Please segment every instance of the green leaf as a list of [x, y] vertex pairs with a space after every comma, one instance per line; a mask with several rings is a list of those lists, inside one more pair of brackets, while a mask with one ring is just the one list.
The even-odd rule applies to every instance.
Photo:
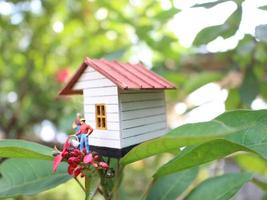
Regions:
[[[224, 152], [218, 152], [214, 155], [223, 156], [224, 153], [230, 153], [235, 150], [243, 148], [256, 153], [267, 160], [267, 131], [267, 110], [252, 111], [244, 110], [234, 111], [224, 113], [213, 120], [209, 122], [190, 124], [176, 128], [166, 135], [160, 138], [145, 142], [146, 143], [141, 144], [134, 148], [120, 160], [124, 165], [147, 157], [174, 149], [179, 147], [206, 142], [216, 139], [226, 139], [225, 143], [231, 145], [231, 148]], [[203, 145], [198, 148], [203, 148]]]
[[152, 140], [146, 142], [139, 145], [135, 147], [126, 155], [119, 161], [123, 164], [127, 164], [153, 155], [169, 151], [174, 149], [178, 149], [178, 147], [195, 144], [207, 141], [214, 139], [221, 138], [226, 135], [231, 134], [237, 132], [237, 129], [235, 129], [215, 120], [208, 122], [204, 122], [184, 125], [177, 128], [171, 131], [166, 135], [162, 137]]
[[54, 187], [67, 181], [71, 178], [67, 173], [67, 164], [61, 164], [55, 174], [52, 173], [52, 161], [39, 160], [25, 159], [12, 158], [5, 161], [0, 165], [0, 172], [2, 176], [0, 180], [0, 198], [12, 197], [22, 195], [32, 195], [49, 189]]
[[267, 10], [267, 5], [259, 7], [259, 9], [266, 10]]
[[216, 39], [217, 37], [221, 36], [225, 39], [230, 37], [235, 34], [239, 27], [241, 21], [242, 13], [242, 6], [238, 6], [237, 10], [234, 11], [232, 15], [228, 18], [224, 24], [212, 26], [205, 28], [199, 32], [194, 40], [193, 44], [197, 46], [199, 46], [203, 44], [207, 44], [212, 41]]
[[[220, 117], [216, 118], [218, 120], [232, 127], [237, 127], [241, 128], [240, 132], [236, 134], [231, 136], [227, 136], [223, 139], [219, 139], [210, 141], [199, 145], [189, 147], [184, 150], [173, 159], [164, 165], [158, 170], [154, 176], [156, 177], [172, 173], [205, 163], [218, 159], [220, 159], [235, 152], [240, 151], [245, 151], [255, 153], [266, 159], [267, 157], [267, 143], [266, 145], [267, 137], [267, 113], [266, 109], [261, 111], [239, 111], [239, 113], [235, 112], [229, 112]], [[253, 165], [253, 161], [246, 163], [251, 163], [251, 168]]]
[[35, 159], [46, 160], [51, 160], [53, 159], [52, 152], [54, 150], [46, 146], [36, 143], [23, 140], [17, 140], [7, 139], [5, 140], [1, 140], [0, 143], [0, 157], [4, 157], [23, 158]]
[[185, 93], [188, 94], [199, 88], [204, 85], [208, 83], [218, 81], [222, 79], [223, 75], [224, 74], [213, 72], [205, 72], [198, 74], [186, 81], [184, 88]]
[[189, 186], [196, 177], [198, 172], [197, 168], [193, 168], [193, 169], [188, 170], [159, 178], [159, 179], [154, 180], [153, 184], [148, 193], [146, 200], [153, 200], [157, 199], [158, 200], [176, 200], [179, 195]]
[[[263, 159], [256, 155], [252, 154], [241, 154], [234, 157], [235, 160], [239, 166], [241, 168], [249, 172], [256, 173], [259, 175], [262, 175], [267, 177], [267, 161]], [[248, 164], [249, 162], [249, 166]]]
[[236, 111], [228, 112], [216, 118], [216, 120], [223, 122], [225, 125], [236, 128], [239, 127], [240, 129], [239, 133], [233, 134], [225, 137], [225, 139], [237, 144], [244, 146], [254, 152], [261, 156], [262, 158], [267, 159], [267, 142], [266, 144], [267, 138], [267, 110], [250, 111], [246, 110]]
[[240, 95], [241, 101], [247, 105], [248, 107], [252, 102], [255, 98], [256, 98], [259, 93], [259, 83], [256, 76], [255, 75], [253, 71], [254, 70], [249, 69], [246, 73], [242, 84], [240, 88]]
[[191, 7], [198, 7], [211, 8], [221, 3], [226, 2], [231, 0], [218, 0], [214, 2], [205, 3], [197, 4]]
[[159, 12], [158, 14], [154, 16], [154, 19], [156, 19], [162, 22], [165, 22], [174, 17], [174, 15], [176, 15], [179, 11], [180, 13], [180, 10], [176, 8], [172, 8], [164, 11]]
[[212, 41], [216, 39], [224, 30], [225, 32], [225, 27], [222, 25], [214, 25], [216, 26], [212, 26], [205, 28], [198, 33], [193, 42], [193, 45], [198, 46], [205, 44], [207, 44]]
[[267, 191], [267, 183], [258, 179], [254, 178], [253, 177], [252, 181], [256, 186], [260, 188], [264, 191]]
[[203, 182], [192, 191], [185, 199], [186, 200], [198, 200], [202, 199], [209, 200], [227, 200], [237, 193], [244, 184], [252, 179], [252, 175], [247, 173], [238, 173], [236, 174], [226, 174], [221, 176], [210, 178]]
[[226, 30], [222, 32], [221, 36], [225, 39], [230, 37], [234, 35], [237, 31], [239, 29], [240, 21], [241, 23], [242, 13], [242, 6], [240, 5], [226, 21], [223, 26], [224, 26]]
[[238, 151], [251, 151], [245, 147], [241, 145], [236, 144], [226, 140], [220, 139], [217, 140], [215, 140], [204, 143], [199, 145], [193, 146], [191, 146], [185, 149], [173, 159], [164, 165], [160, 168], [159, 169], [154, 176], [155, 178], [176, 172], [196, 166], [205, 163], [218, 159], [220, 159], [228, 155]]

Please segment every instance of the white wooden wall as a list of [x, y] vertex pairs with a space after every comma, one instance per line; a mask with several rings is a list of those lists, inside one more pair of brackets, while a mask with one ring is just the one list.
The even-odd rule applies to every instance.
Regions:
[[165, 134], [167, 131], [166, 114], [164, 90], [119, 90], [120, 115], [121, 125], [121, 130], [122, 140], [121, 142], [122, 148], [132, 145], [140, 143], [144, 141], [158, 137]]
[[[84, 102], [84, 112], [86, 123], [90, 124], [94, 129], [93, 133], [89, 137], [89, 144], [95, 146], [107, 147], [114, 148], [121, 148], [120, 136], [119, 113], [118, 90], [116, 85], [108, 79], [101, 74], [88, 66], [77, 82], [74, 86], [74, 89], [78, 89], [83, 90]], [[102, 103], [106, 105], [106, 112], [107, 130], [96, 130], [95, 111], [95, 104], [102, 104]]]

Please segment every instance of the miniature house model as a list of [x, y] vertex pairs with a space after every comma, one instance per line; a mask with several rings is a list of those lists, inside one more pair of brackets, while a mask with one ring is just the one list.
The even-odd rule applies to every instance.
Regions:
[[123, 63], [116, 61], [109, 61], [102, 59], [99, 60], [86, 58], [77, 71], [60, 93], [62, 95], [82, 94], [84, 98], [84, 114], [87, 124], [89, 124], [95, 129], [89, 137], [90, 148], [106, 156], [117, 157], [121, 157], [126, 153], [134, 146], [145, 141], [164, 135], [167, 131], [165, 100], [164, 89], [175, 89], [175, 86], [163, 78], [148, 70], [141, 64], [135, 64]]

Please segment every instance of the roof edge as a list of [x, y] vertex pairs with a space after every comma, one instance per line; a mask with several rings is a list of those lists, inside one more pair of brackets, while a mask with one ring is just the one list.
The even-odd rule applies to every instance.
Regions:
[[76, 82], [80, 77], [82, 73], [83, 73], [87, 66], [87, 63], [85, 62], [87, 58], [87, 56], [81, 64], [79, 68], [74, 74], [67, 82], [64, 88], [60, 91], [58, 95], [66, 95], [81, 94], [81, 91], [79, 90], [72, 90], [72, 88]]

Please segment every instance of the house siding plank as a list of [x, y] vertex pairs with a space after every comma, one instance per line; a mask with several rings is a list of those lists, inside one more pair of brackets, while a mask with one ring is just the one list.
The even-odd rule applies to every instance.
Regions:
[[147, 117], [160, 114], [164, 114], [165, 112], [165, 107], [161, 106], [163, 107], [159, 107], [144, 109], [138, 110], [126, 111], [122, 111], [121, 113], [121, 117], [122, 121], [127, 120], [141, 118]]
[[84, 97], [85, 101], [84, 100], [84, 105], [99, 104], [117, 104], [118, 106], [118, 97], [115, 95], [110, 96], [112, 95], [108, 96], [102, 96], [88, 97]]
[[125, 102], [135, 102], [151, 100], [163, 100], [164, 98], [164, 94], [161, 90], [161, 92], [154, 92], [148, 93], [150, 92], [131, 93], [120, 93], [120, 98], [122, 103]]
[[122, 148], [137, 144], [141, 143], [145, 141], [159, 137], [167, 133], [167, 129], [159, 129], [161, 130], [156, 130], [148, 133], [134, 136], [122, 139], [121, 144]]
[[94, 69], [91, 67], [86, 67], [86, 70], [85, 68], [84, 73], [91, 72], [96, 72], [95, 69]]
[[73, 87], [74, 90], [79, 90], [89, 88], [100, 88], [110, 86], [114, 86], [114, 83], [107, 79], [98, 79], [94, 80], [80, 81], [79, 82], [79, 79]]
[[121, 110], [122, 111], [127, 111], [141, 109], [151, 108], [156, 107], [160, 107], [165, 106], [163, 100], [147, 100], [149, 101], [137, 102], [127, 102], [120, 104]]
[[79, 81], [94, 80], [101, 79], [105, 79], [105, 77], [101, 74], [97, 72], [88, 72], [84, 73], [80, 76]]
[[127, 129], [124, 129], [123, 132], [123, 137], [121, 138], [127, 138], [132, 136], [137, 135], [145, 134], [149, 132], [154, 131], [161, 129], [166, 129], [166, 122], [164, 121], [165, 122], [155, 123], [154, 123], [146, 125], [135, 127]]
[[156, 123], [165, 122], [166, 118], [165, 112], [164, 114], [150, 116], [150, 117], [139, 118], [135, 119], [125, 120], [121, 122], [121, 129], [127, 129], [148, 124]]
[[113, 95], [111, 96], [116, 95], [118, 95], [117, 87], [115, 86], [110, 86], [108, 87], [104, 87], [100, 89], [101, 88], [89, 88], [84, 90], [83, 95], [87, 97], [88, 95], [88, 97], [95, 96], [102, 96]]
[[105, 139], [109, 139], [118, 140], [120, 139], [120, 135], [119, 131], [113, 130], [115, 131], [111, 130], [100, 130], [94, 129], [91, 135], [89, 136], [92, 138], [96, 138], [101, 139], [101, 138], [105, 140]]
[[121, 141], [119, 140], [106, 139], [100, 138], [94, 138], [90, 136], [89, 137], [89, 144], [95, 146], [105, 147], [114, 148], [119, 148], [120, 150], [121, 146]]

